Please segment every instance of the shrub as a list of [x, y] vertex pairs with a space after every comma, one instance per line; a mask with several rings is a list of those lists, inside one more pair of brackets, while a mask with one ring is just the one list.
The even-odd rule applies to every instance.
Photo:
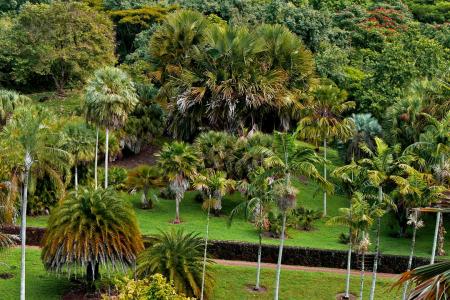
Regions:
[[289, 218], [289, 225], [292, 227], [303, 230], [308, 231], [312, 230], [313, 228], [313, 222], [321, 218], [321, 212], [303, 207], [300, 207], [295, 209], [291, 212], [291, 216]]

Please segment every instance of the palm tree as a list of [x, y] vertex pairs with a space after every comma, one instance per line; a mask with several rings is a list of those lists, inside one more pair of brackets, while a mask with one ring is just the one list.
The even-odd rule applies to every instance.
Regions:
[[5, 125], [7, 121], [10, 117], [16, 108], [22, 106], [31, 102], [31, 99], [14, 91], [6, 90], [0, 90], [0, 125]]
[[269, 176], [264, 168], [259, 168], [250, 174], [250, 182], [242, 181], [239, 187], [240, 190], [247, 196], [248, 200], [241, 203], [231, 211], [228, 221], [228, 225], [231, 226], [233, 220], [239, 213], [243, 212], [246, 218], [251, 219], [254, 223], [258, 230], [258, 239], [259, 237], [256, 281], [254, 289], [256, 290], [260, 290], [260, 277], [261, 269], [262, 247], [262, 243], [263, 231], [267, 224], [269, 212], [272, 211], [275, 204], [273, 186], [273, 177]]
[[422, 266], [402, 274], [401, 278], [393, 286], [400, 286], [408, 282], [415, 283], [415, 287], [410, 292], [407, 299], [435, 299], [439, 300], [448, 298], [450, 283], [449, 284], [450, 272], [450, 261], [444, 261], [438, 263]]
[[166, 143], [158, 154], [156, 154], [159, 166], [163, 169], [164, 174], [170, 182], [170, 186], [176, 195], [176, 216], [173, 224], [180, 224], [179, 207], [181, 201], [184, 197], [185, 192], [189, 186], [189, 179], [193, 178], [197, 173], [197, 169], [201, 163], [195, 148], [182, 142], [175, 141], [170, 144]]
[[[200, 297], [201, 293], [201, 289], [203, 265], [203, 258], [204, 242], [197, 234], [191, 233], [186, 233], [182, 230], [164, 232], [150, 236], [150, 246], [139, 255], [137, 268], [136, 272], [139, 277], [143, 277], [159, 273], [166, 277], [170, 281], [172, 281], [177, 291], [191, 297]], [[210, 268], [212, 261], [208, 259], [206, 264], [205, 287], [205, 294], [209, 296], [212, 290], [213, 282], [212, 273]]]
[[195, 146], [198, 150], [201, 155], [205, 165], [205, 168], [211, 168], [217, 171], [228, 171], [229, 161], [233, 160], [234, 152], [236, 146], [237, 138], [229, 133], [221, 131], [208, 131], [200, 134], [195, 140]]
[[366, 144], [370, 149], [374, 150], [374, 138], [381, 135], [382, 128], [376, 119], [369, 113], [361, 113], [359, 114], [352, 114], [351, 119], [355, 125], [354, 131], [347, 149], [347, 159], [349, 160], [353, 159], [358, 160], [364, 157], [364, 152], [360, 149], [359, 145], [362, 143]]
[[48, 116], [44, 110], [40, 109], [23, 107], [16, 110], [11, 119], [3, 129], [0, 138], [4, 144], [4, 150], [6, 155], [13, 156], [12, 160], [21, 167], [23, 174], [22, 184], [21, 223], [21, 289], [20, 296], [21, 300], [25, 300], [25, 266], [26, 220], [28, 192], [28, 186], [33, 165], [37, 168], [43, 168], [47, 171], [58, 177], [57, 170], [65, 169], [70, 161], [70, 155], [59, 147], [59, 135], [54, 134], [51, 130], [51, 126]]
[[74, 186], [76, 191], [78, 191], [78, 166], [80, 163], [90, 161], [94, 158], [95, 154], [92, 148], [92, 144], [94, 139], [94, 135], [92, 131], [85, 123], [74, 121], [66, 124], [63, 129], [64, 136], [63, 149], [72, 154], [74, 162]]
[[[306, 107], [303, 112], [304, 116], [299, 122], [298, 131], [300, 138], [315, 142], [317, 146], [319, 141], [323, 141], [324, 153], [324, 178], [327, 179], [327, 166], [326, 162], [327, 156], [327, 144], [337, 138], [344, 141], [352, 136], [354, 131], [354, 124], [352, 118], [344, 118], [342, 114], [355, 107], [355, 102], [351, 101], [347, 101], [347, 93], [331, 84], [319, 86], [314, 92], [314, 96], [311, 102]], [[327, 212], [327, 192], [324, 190], [323, 199], [323, 215], [326, 216]]]
[[[378, 188], [378, 204], [382, 205], [386, 200], [390, 200], [387, 194], [385, 194], [383, 190], [387, 189], [389, 184], [396, 186], [401, 194], [407, 194], [411, 192], [410, 186], [407, 178], [401, 177], [406, 174], [410, 174], [416, 171], [412, 168], [408, 164], [412, 157], [400, 156], [400, 145], [396, 145], [391, 147], [386, 144], [381, 138], [376, 137], [375, 140], [376, 150], [372, 151], [370, 148], [363, 144], [361, 146], [362, 150], [365, 151], [369, 158], [364, 158], [359, 161], [359, 164], [365, 169], [369, 183]], [[377, 219], [377, 226], [376, 249], [373, 268], [373, 276], [370, 296], [370, 300], [373, 300], [375, 292], [377, 270], [380, 251], [380, 243], [381, 215]], [[388, 203], [392, 206], [394, 204]]]
[[158, 187], [162, 185], [161, 172], [156, 166], [151, 166], [143, 165], [128, 171], [128, 175], [126, 183], [127, 186], [132, 189], [136, 189], [142, 191], [141, 209], [152, 209], [154, 204], [152, 199], [147, 196], [149, 192], [151, 187]]
[[[96, 71], [93, 77], [87, 84], [85, 96], [86, 104], [86, 116], [87, 120], [93, 123], [98, 127], [104, 127], [106, 132], [105, 151], [105, 188], [108, 188], [108, 153], [109, 129], [117, 129], [124, 126], [129, 114], [139, 102], [134, 84], [126, 73], [118, 68], [110, 67], [105, 67]], [[96, 158], [98, 151], [98, 134], [97, 132], [96, 153]]]
[[206, 231], [204, 252], [203, 265], [202, 281], [201, 290], [201, 299], [203, 299], [204, 294], [204, 290], [205, 280], [207, 247], [208, 243], [209, 231], [209, 227], [210, 211], [212, 207], [216, 211], [220, 211], [221, 207], [221, 203], [222, 199], [225, 195], [233, 190], [235, 186], [235, 182], [231, 179], [227, 179], [226, 173], [222, 171], [216, 171], [212, 169], [206, 169], [204, 173], [197, 176], [194, 180], [193, 186], [198, 190], [206, 193], [208, 198], [204, 203], [203, 206], [206, 207], [207, 212], [207, 216]]
[[137, 220], [132, 206], [111, 189], [83, 189], [78, 193], [72, 193], [53, 210], [49, 220], [46, 233], [43, 240], [42, 259], [47, 270], [58, 272], [66, 270], [70, 273], [71, 269], [81, 267], [86, 269], [86, 279], [90, 283], [99, 278], [99, 265], [108, 265], [115, 269], [131, 266], [135, 263], [138, 253], [144, 249]]
[[331, 186], [320, 174], [314, 165], [321, 162], [321, 160], [314, 151], [308, 148], [300, 148], [296, 142], [295, 135], [285, 133], [275, 132], [273, 142], [273, 155], [264, 160], [265, 167], [272, 169], [276, 177], [280, 178], [279, 183], [274, 188], [276, 196], [278, 208], [282, 216], [282, 227], [277, 267], [276, 280], [275, 299], [278, 299], [282, 257], [285, 236], [286, 220], [287, 214], [296, 204], [296, 192], [291, 183], [291, 175], [303, 176], [316, 181], [328, 190], [332, 190]]

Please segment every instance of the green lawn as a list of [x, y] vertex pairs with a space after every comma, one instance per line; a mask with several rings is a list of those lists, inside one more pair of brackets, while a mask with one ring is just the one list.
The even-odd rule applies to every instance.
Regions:
[[[160, 200], [153, 210], [139, 210], [139, 195], [123, 195], [135, 204], [138, 220], [143, 234], [149, 234], [168, 229], [181, 227], [189, 231], [203, 232], [205, 227], [206, 215], [199, 204], [194, 201], [195, 192], [188, 192], [181, 205], [181, 211], [182, 225], [174, 225], [169, 222], [174, 219], [175, 205], [174, 200]], [[338, 238], [339, 234], [348, 230], [341, 226], [325, 226], [325, 220], [315, 221], [315, 229], [309, 232], [289, 229], [286, 245], [331, 249], [346, 249], [346, 245], [339, 243]], [[257, 242], [256, 232], [252, 224], [241, 219], [236, 219], [231, 228], [227, 228], [227, 215], [219, 217], [212, 217], [210, 225], [210, 239]], [[394, 238], [390, 234], [396, 230], [393, 218], [388, 216], [383, 219], [383, 226], [381, 244], [381, 249], [383, 253], [389, 254], [408, 255], [410, 247], [410, 238]], [[434, 217], [426, 215], [425, 222], [426, 226], [418, 232], [416, 254], [420, 256], [430, 256], [434, 225]], [[322, 195], [315, 185], [297, 185], [300, 191], [297, 204], [318, 210], [322, 209]], [[332, 195], [328, 202], [328, 209], [329, 215], [337, 214], [338, 208], [348, 206], [348, 201], [344, 196]], [[235, 194], [224, 199], [223, 204], [223, 210], [226, 215], [240, 200], [239, 194]], [[45, 227], [48, 217], [43, 216], [39, 217], [28, 217], [28, 226], [41, 226]], [[278, 244], [278, 239], [265, 238], [263, 243], [272, 244]], [[372, 249], [375, 243], [374, 232], [372, 232]], [[450, 240], [448, 238], [445, 247], [449, 247]]]
[[[308, 299], [323, 300], [334, 299], [334, 295], [343, 291], [345, 283], [345, 275], [318, 272], [316, 273], [300, 271], [282, 270], [280, 299]], [[246, 285], [254, 283], [255, 269], [250, 267], [235, 267], [216, 265], [213, 268], [216, 280], [213, 299], [239, 300], [244, 299], [273, 299], [273, 292], [275, 271], [271, 269], [262, 269], [262, 285], [267, 288], [267, 293], [257, 294], [246, 289]], [[71, 286], [66, 276], [57, 277], [44, 271], [40, 258], [40, 250], [35, 248], [27, 248], [27, 300], [44, 300], [59, 299]], [[12, 279], [0, 279], [1, 300], [13, 300], [18, 299], [19, 292], [20, 260], [20, 249], [16, 248], [0, 252], [0, 263], [7, 263], [8, 267], [0, 264], [0, 273], [7, 272], [14, 274]], [[398, 291], [388, 291], [390, 285], [393, 281], [389, 279], [379, 279], [377, 289], [377, 299], [394, 299]], [[351, 293], [358, 293], [359, 287], [359, 276], [352, 276]], [[367, 274], [365, 284], [366, 298], [368, 294], [370, 283], [370, 274]]]

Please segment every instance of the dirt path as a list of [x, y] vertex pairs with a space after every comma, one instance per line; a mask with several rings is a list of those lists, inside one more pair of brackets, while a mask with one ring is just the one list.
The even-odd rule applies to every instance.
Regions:
[[143, 147], [140, 153], [135, 155], [130, 155], [112, 162], [111, 163], [112, 166], [118, 166], [130, 169], [143, 164], [153, 165], [155, 163], [156, 159], [157, 158], [153, 155], [161, 149], [157, 146], [150, 145]]
[[[309, 272], [321, 272], [339, 274], [346, 274], [346, 269], [329, 268], [315, 267], [311, 267], [292, 265], [282, 265], [282, 269], [287, 270], [297, 270]], [[239, 261], [229, 260], [213, 259], [218, 264], [226, 266], [233, 266], [252, 267], [256, 267], [256, 262]], [[382, 273], [377, 273], [377, 276], [383, 278], [393, 278], [391, 279], [397, 278], [401, 275], [398, 274]], [[267, 263], [261, 263], [262, 267], [265, 268], [275, 269], [277, 264]], [[360, 275], [360, 272], [357, 270], [352, 270], [351, 273], [353, 275]], [[366, 276], [371, 274], [371, 272], [366, 272]]]

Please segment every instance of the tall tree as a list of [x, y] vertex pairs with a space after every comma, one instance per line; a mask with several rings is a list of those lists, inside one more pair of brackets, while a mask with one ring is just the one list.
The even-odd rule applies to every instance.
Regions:
[[[299, 122], [298, 127], [298, 131], [300, 138], [315, 142], [317, 146], [319, 142], [323, 140], [324, 156], [324, 178], [327, 179], [327, 144], [335, 139], [339, 139], [345, 141], [353, 135], [354, 127], [354, 121], [350, 118], [346, 118], [342, 115], [349, 110], [355, 107], [355, 102], [351, 101], [347, 101], [347, 93], [332, 84], [319, 86], [314, 92], [312, 102], [308, 103], [303, 111], [303, 116]], [[324, 190], [323, 199], [323, 215], [326, 216], [327, 212], [327, 192]]]
[[12, 30], [13, 35], [11, 38], [14, 51], [11, 53], [15, 62], [13, 73], [17, 81], [28, 82], [32, 75], [48, 76], [52, 78], [59, 94], [64, 96], [64, 90], [67, 84], [72, 83], [83, 82], [96, 68], [115, 63], [114, 48], [114, 35], [112, 22], [102, 13], [95, 10], [80, 2], [52, 1], [51, 4], [27, 4], [22, 7], [14, 23]]
[[189, 180], [198, 174], [198, 168], [200, 164], [199, 156], [195, 148], [182, 142], [175, 141], [170, 144], [166, 143], [158, 154], [157, 154], [159, 166], [163, 169], [164, 174], [170, 182], [170, 188], [176, 193], [176, 216], [173, 224], [180, 224], [179, 207], [180, 203], [184, 196], [185, 192], [189, 186]]
[[44, 167], [50, 170], [60, 170], [65, 168], [70, 160], [70, 155], [59, 147], [59, 136], [51, 131], [51, 125], [46, 112], [40, 109], [22, 107], [24, 108], [17, 109], [12, 118], [4, 128], [1, 134], [1, 140], [5, 143], [4, 150], [12, 155], [17, 159], [16, 164], [19, 165], [23, 173], [22, 187], [21, 220], [21, 276], [20, 299], [25, 300], [25, 266], [26, 234], [26, 224], [28, 191], [28, 186], [30, 179], [30, 174], [34, 164], [38, 167]]
[[[138, 100], [134, 84], [129, 76], [123, 71], [117, 68], [111, 67], [104, 67], [96, 71], [93, 77], [87, 84], [85, 97], [86, 101], [86, 115], [87, 119], [98, 126], [104, 127], [106, 132], [105, 151], [105, 188], [108, 188], [108, 162], [109, 158], [108, 154], [109, 132], [110, 129], [117, 129], [124, 126], [129, 114], [134, 108], [138, 102]], [[96, 146], [96, 153], [98, 152]]]

